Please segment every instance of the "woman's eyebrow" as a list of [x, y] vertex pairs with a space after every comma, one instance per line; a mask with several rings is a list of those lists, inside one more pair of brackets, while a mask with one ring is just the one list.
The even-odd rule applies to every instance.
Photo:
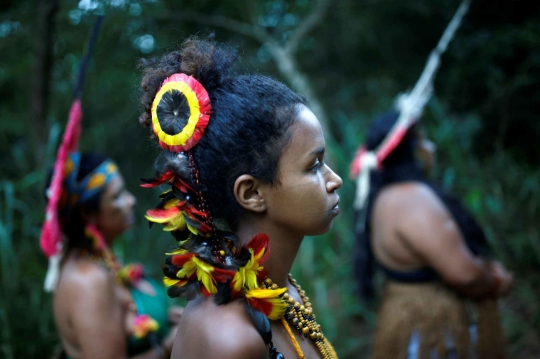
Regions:
[[309, 153], [310, 156], [317, 156], [317, 157], [325, 153], [325, 147], [319, 147]]

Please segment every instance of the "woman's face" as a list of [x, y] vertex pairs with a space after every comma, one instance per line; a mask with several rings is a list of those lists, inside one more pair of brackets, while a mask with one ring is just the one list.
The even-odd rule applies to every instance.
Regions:
[[324, 163], [325, 145], [324, 138], [320, 124], [314, 114], [307, 107], [302, 106], [297, 119], [290, 129], [291, 140], [282, 153], [278, 166], [278, 174], [276, 184], [270, 192], [270, 196], [267, 201], [269, 218], [277, 225], [290, 230], [293, 233], [302, 235], [318, 235], [326, 232], [331, 228], [333, 219], [339, 214], [339, 197], [336, 191], [342, 184], [341, 178], [337, 175]]
[[421, 130], [418, 132], [417, 145], [417, 155], [420, 160], [424, 166], [426, 172], [429, 176], [436, 164], [436, 145], [432, 141], [427, 138], [425, 131]]
[[109, 242], [129, 228], [134, 222], [133, 208], [136, 202], [135, 198], [130, 192], [126, 190], [122, 176], [118, 174], [111, 179], [101, 197], [100, 206], [100, 210], [95, 214], [94, 223], [105, 239]]

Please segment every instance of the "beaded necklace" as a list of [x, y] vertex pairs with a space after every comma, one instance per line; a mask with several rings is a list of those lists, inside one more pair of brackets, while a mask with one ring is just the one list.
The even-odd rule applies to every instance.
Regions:
[[[312, 305], [309, 301], [309, 297], [306, 296], [304, 291], [294, 278], [289, 273], [289, 281], [297, 290], [303, 303], [297, 301], [287, 293], [283, 294], [282, 298], [290, 304], [286, 313], [281, 319], [284, 326], [295, 348], [300, 359], [304, 359], [305, 357], [294, 335], [291, 330], [291, 327], [295, 328], [302, 335], [307, 338], [308, 337], [312, 340], [324, 359], [338, 359], [337, 354], [329, 341], [325, 337], [321, 330], [321, 326], [316, 321], [316, 317], [313, 311]], [[278, 287], [268, 276], [263, 282], [267, 289], [274, 289]]]

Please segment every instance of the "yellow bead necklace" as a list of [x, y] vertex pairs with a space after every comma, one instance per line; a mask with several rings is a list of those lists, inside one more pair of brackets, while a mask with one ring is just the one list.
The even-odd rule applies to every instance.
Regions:
[[[324, 359], [338, 359], [336, 352], [330, 343], [325, 337], [321, 330], [321, 326], [316, 321], [316, 317], [313, 311], [312, 305], [299, 284], [295, 281], [289, 273], [289, 281], [297, 290], [303, 303], [297, 301], [287, 293], [283, 294], [282, 298], [290, 303], [286, 313], [282, 319], [282, 322], [286, 329], [300, 359], [304, 359], [305, 357], [295, 337], [289, 327], [294, 327], [302, 335], [307, 338], [308, 337], [312, 340]], [[264, 281], [265, 286], [269, 289], [274, 289], [278, 287], [268, 276]]]

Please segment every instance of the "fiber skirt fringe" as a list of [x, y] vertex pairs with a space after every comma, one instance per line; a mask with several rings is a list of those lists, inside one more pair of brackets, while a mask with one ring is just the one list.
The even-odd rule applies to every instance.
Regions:
[[466, 300], [438, 282], [410, 284], [387, 281], [378, 316], [378, 324], [371, 359], [505, 359], [504, 340], [498, 310], [497, 302], [492, 299], [474, 300]]

